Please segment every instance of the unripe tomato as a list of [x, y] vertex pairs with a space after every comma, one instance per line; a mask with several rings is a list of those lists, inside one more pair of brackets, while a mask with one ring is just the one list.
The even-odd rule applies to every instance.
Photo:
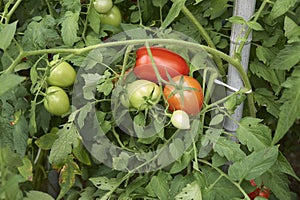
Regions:
[[174, 111], [171, 118], [171, 122], [173, 125], [175, 127], [179, 129], [189, 129], [190, 127], [190, 120], [188, 115], [185, 111], [181, 110], [177, 110], [175, 111]]
[[94, 0], [94, 4], [93, 2], [95, 10], [99, 13], [104, 14], [108, 12], [112, 9], [113, 5], [113, 4], [112, 0], [96, 0], [95, 2]]
[[49, 86], [46, 91], [46, 95], [44, 99], [44, 106], [46, 110], [50, 113], [54, 115], [59, 116], [66, 114], [69, 110], [70, 109], [70, 105], [69, 98], [65, 91], [59, 87], [55, 86]]
[[51, 85], [61, 87], [66, 87], [70, 86], [75, 82], [76, 76], [76, 72], [72, 66], [68, 63], [64, 61], [65, 62], [61, 62], [57, 66], [55, 61], [51, 61], [50, 64], [51, 68], [49, 77], [47, 79], [48, 84]]
[[[179, 75], [188, 75], [190, 70], [188, 65], [186, 61], [182, 57], [176, 53], [165, 48], [159, 47], [150, 47], [151, 52], [154, 62], [161, 77], [164, 81], [169, 81], [168, 76], [172, 78]], [[147, 80], [152, 81], [157, 83], [158, 79], [151, 61], [151, 57], [149, 55], [146, 47], [140, 47], [136, 52], [136, 61], [134, 69], [134, 72], [138, 78]]]
[[164, 87], [164, 92], [163, 90], [164, 95], [168, 102], [170, 111], [178, 110], [182, 110], [191, 115], [197, 115], [200, 111], [203, 105], [203, 101], [204, 97], [202, 88], [198, 81], [192, 77], [188, 76], [184, 76], [180, 75], [173, 78], [171, 82]]
[[144, 110], [156, 104], [157, 104], [160, 99], [161, 95], [161, 93], [160, 89], [158, 85], [152, 82], [145, 80], [136, 80], [128, 85], [127, 88], [127, 93], [129, 101], [129, 106], [139, 110]]
[[100, 17], [100, 22], [104, 24], [108, 24], [116, 27], [120, 27], [119, 26], [122, 21], [122, 16], [120, 11], [118, 7], [117, 6], [113, 6], [106, 14], [101, 14]]

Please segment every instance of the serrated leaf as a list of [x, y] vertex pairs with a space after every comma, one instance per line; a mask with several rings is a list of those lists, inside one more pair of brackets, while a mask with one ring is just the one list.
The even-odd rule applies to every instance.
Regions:
[[291, 165], [289, 162], [281, 152], [279, 152], [278, 158], [275, 166], [283, 173], [287, 174], [293, 177], [298, 181], [300, 181], [300, 179], [296, 174]]
[[16, 30], [17, 26], [17, 22], [14, 22], [10, 24], [1, 24], [0, 29], [0, 49], [5, 50], [8, 48], [12, 41], [14, 37]]
[[167, 174], [160, 171], [157, 176], [154, 176], [152, 177], [150, 182], [147, 187], [148, 189], [151, 188], [151, 189], [157, 197], [161, 200], [163, 200], [168, 199], [169, 189], [168, 176]]
[[74, 13], [70, 11], [67, 11], [64, 16], [61, 20], [62, 30], [61, 28], [63, 42], [67, 45], [69, 46], [73, 46], [73, 45], [77, 40], [78, 42], [77, 32], [79, 28], [78, 26], [79, 14], [78, 12]]
[[288, 177], [284, 174], [274, 170], [271, 170], [265, 174], [263, 178], [264, 182], [265, 185], [270, 188], [270, 189], [279, 200], [282, 200], [291, 199], [290, 195], [289, 182]]
[[120, 180], [115, 178], [108, 178], [104, 176], [102, 177], [97, 177], [89, 178], [90, 181], [99, 189], [107, 191], [113, 190], [115, 188], [120, 184]]
[[58, 139], [58, 135], [55, 133], [48, 133], [50, 134], [46, 134], [42, 136], [35, 141], [35, 144], [40, 148], [44, 150], [50, 150], [55, 141]]
[[21, 155], [25, 155], [27, 147], [27, 143], [28, 135], [27, 133], [29, 130], [28, 124], [26, 119], [24, 115], [22, 115], [18, 120], [18, 121], [14, 127], [13, 131], [14, 141], [14, 148], [18, 154], [19, 153]]
[[11, 90], [18, 85], [23, 81], [25, 80], [25, 77], [23, 77], [13, 74], [2, 74], [0, 77], [0, 96], [7, 92]]
[[300, 26], [298, 26], [296, 22], [295, 22], [290, 18], [287, 16], [285, 16], [284, 23], [284, 29], [285, 33], [284, 33], [285, 35], [288, 39], [288, 43], [299, 42], [300, 42]]
[[170, 147], [170, 152], [173, 158], [177, 160], [184, 152], [185, 148], [184, 145], [184, 141], [180, 140], [182, 139], [177, 138], [170, 144], [169, 149]]
[[51, 149], [49, 159], [50, 163], [54, 164], [55, 165], [61, 165], [72, 151], [72, 147], [76, 147], [78, 145], [78, 141], [80, 138], [79, 134], [77, 131], [76, 126], [72, 123], [68, 123], [63, 125], [63, 128], [58, 131], [57, 134], [59, 137], [54, 143]]
[[248, 180], [257, 178], [268, 170], [273, 166], [277, 159], [278, 153], [278, 148], [277, 146], [273, 146], [257, 151], [255, 151], [241, 160], [232, 164], [229, 168], [228, 175], [234, 180], [239, 181], [244, 179]]
[[91, 163], [89, 155], [87, 151], [84, 147], [82, 143], [83, 142], [78, 141], [79, 145], [77, 145], [77, 146], [73, 148], [73, 153], [77, 160], [86, 165], [91, 165]]
[[250, 28], [253, 30], [257, 31], [261, 31], [265, 29], [257, 22], [255, 21], [250, 21], [248, 22], [247, 23], [247, 24], [249, 27]]
[[284, 14], [299, 1], [297, 0], [276, 0], [274, 4], [270, 14], [269, 17], [272, 19], [274, 19]]
[[289, 70], [294, 66], [300, 61], [300, 43], [293, 43], [295, 44], [285, 46], [285, 48], [281, 50], [270, 65], [272, 69], [285, 70]]
[[67, 162], [66, 163], [62, 168], [59, 175], [59, 178], [60, 192], [57, 198], [57, 199], [61, 199], [69, 190], [74, 184], [75, 182], [75, 176], [81, 174], [78, 164], [75, 162], [69, 157]]
[[41, 19], [36, 19], [36, 21], [32, 21], [27, 27], [26, 31], [24, 33], [24, 37], [22, 38], [22, 42], [24, 49], [29, 50], [40, 49], [48, 47], [52, 47], [56, 45], [59, 40], [60, 42], [60, 38], [55, 28], [56, 23], [55, 19], [51, 16], [50, 15], [46, 15]]
[[[260, 46], [256, 48], [256, 55], [258, 59], [264, 63], [264, 64], [269, 65], [271, 62], [276, 56], [274, 52], [275, 51], [271, 51], [273, 50], [262, 46]], [[254, 63], [261, 64], [261, 65], [263, 64], [256, 62], [258, 61], [254, 61]], [[270, 70], [269, 68], [268, 70]]]
[[183, 188], [181, 192], [175, 196], [175, 200], [202, 200], [202, 196], [201, 189], [197, 182], [195, 181], [190, 184], [186, 184], [188, 185], [184, 188]]
[[[280, 84], [280, 83], [276, 74], [274, 70], [269, 68], [265, 65], [257, 61], [253, 61], [252, 63], [251, 61], [250, 68], [251, 72], [260, 78], [262, 78], [267, 81], [275, 85], [279, 86]], [[258, 55], [257, 56], [262, 58], [260, 59], [265, 59], [265, 56], [264, 58], [260, 57], [264, 55]], [[267, 62], [269, 61], [264, 60]]]
[[281, 102], [283, 102], [282, 106], [280, 108], [279, 118], [273, 140], [273, 144], [277, 143], [287, 132], [292, 125], [293, 125], [295, 120], [300, 117], [300, 103], [299, 105], [300, 97], [300, 69], [295, 69], [292, 74], [283, 85], [285, 88], [282, 95], [280, 99]]
[[24, 197], [24, 200], [42, 200], [40, 199], [47, 200], [54, 200], [54, 198], [48, 194], [40, 191], [36, 191], [32, 190], [33, 191], [28, 191], [30, 192], [26, 193], [26, 197]]
[[226, 159], [233, 162], [243, 159], [246, 155], [240, 148], [240, 144], [238, 144], [233, 141], [223, 137], [220, 137], [214, 147], [214, 151], [218, 153], [220, 156], [228, 158]]
[[68, 10], [74, 12], [80, 12], [81, 8], [81, 4], [80, 0], [63, 0], [62, 3], [63, 6]]
[[88, 16], [87, 17], [90, 26], [95, 33], [99, 34], [100, 30], [100, 26], [101, 22], [100, 21], [100, 17], [96, 10], [95, 9], [93, 5], [90, 9], [91, 9]]
[[240, 121], [239, 126], [239, 127], [236, 132], [239, 140], [242, 144], [247, 145], [247, 146], [250, 151], [263, 149], [266, 147], [271, 145], [271, 140], [272, 142], [271, 135], [271, 130], [266, 126], [259, 123], [263, 120], [259, 119], [250, 117], [245, 117]]
[[32, 181], [33, 179], [33, 173], [32, 169], [33, 170], [31, 161], [26, 157], [24, 157], [23, 160], [23, 165], [19, 167], [18, 166], [18, 170], [23, 177], [27, 180]]
[[259, 88], [255, 90], [254, 96], [255, 100], [259, 106], [263, 106], [266, 107], [267, 112], [268, 112], [274, 116], [274, 117], [278, 118], [279, 114], [279, 111], [280, 105], [277, 101], [277, 97], [270, 91], [265, 88]]
[[180, 13], [181, 9], [184, 7], [186, 0], [176, 0], [172, 5], [171, 9], [169, 10], [168, 14], [165, 19], [161, 26], [163, 28], [165, 28], [169, 26], [175, 19]]

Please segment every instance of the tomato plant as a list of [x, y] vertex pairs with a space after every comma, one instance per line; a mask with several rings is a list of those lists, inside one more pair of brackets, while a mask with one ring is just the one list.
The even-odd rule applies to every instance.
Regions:
[[68, 63], [67, 62], [63, 62], [59, 63], [55, 61], [51, 61], [50, 64], [50, 74], [47, 79], [47, 81], [49, 84], [50, 85], [61, 87], [66, 87], [70, 86], [75, 82], [76, 76], [76, 72], [72, 66]]
[[113, 3], [112, 0], [95, 0], [93, 4], [96, 11], [102, 14], [108, 13], [112, 8], [113, 7]]
[[[146, 47], [140, 47], [136, 52], [136, 61], [134, 69], [134, 73], [135, 73], [137, 77], [155, 82], [159, 82], [159, 78], [157, 77], [157, 72], [161, 77], [162, 80], [169, 81], [169, 77], [173, 77], [179, 75], [188, 75], [189, 71], [189, 67], [186, 61], [178, 54], [172, 51], [165, 48], [159, 47], [151, 47], [150, 49], [155, 66], [152, 65], [152, 60], [150, 56]], [[156, 71], [154, 67], [158, 68], [156, 74]]]
[[111, 25], [117, 27], [121, 24], [122, 20], [122, 15], [118, 7], [114, 5], [107, 13], [103, 14], [100, 15], [100, 17], [101, 23]]
[[44, 106], [46, 110], [50, 113], [54, 115], [61, 116], [65, 114], [69, 111], [70, 107], [69, 98], [65, 91], [59, 87], [55, 86], [49, 86], [46, 91], [46, 95], [44, 99]]
[[164, 88], [164, 95], [167, 100], [169, 110], [173, 111], [176, 110], [182, 110], [186, 112], [187, 114], [196, 115], [199, 113], [203, 105], [204, 96], [203, 93], [202, 88], [200, 84], [197, 80], [192, 77], [188, 76], [175, 76], [169, 84], [167, 84]]
[[140, 110], [144, 110], [156, 104], [157, 104], [160, 99], [161, 95], [161, 92], [159, 86], [152, 82], [145, 80], [137, 80], [127, 85], [127, 94], [129, 102], [129, 105], [136, 109]]
[[[62, 0], [33, 1], [28, 0], [0, 0], [0, 200], [63, 199], [161, 199], [165, 200], [192, 199], [218, 200], [239, 199], [253, 199], [288, 200], [300, 199], [299, 180], [300, 125], [299, 120], [300, 74], [299, 70], [300, 56], [299, 26], [300, 22], [300, 2], [296, 0], [258, 0], [254, 1], [228, 0]], [[50, 67], [48, 62], [58, 58], [62, 65]]]

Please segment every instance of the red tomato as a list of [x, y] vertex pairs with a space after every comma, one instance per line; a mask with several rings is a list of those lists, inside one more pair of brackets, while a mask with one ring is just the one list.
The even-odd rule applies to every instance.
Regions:
[[250, 182], [251, 185], [255, 187], [257, 186], [257, 185], [254, 180], [255, 179], [251, 179]]
[[268, 188], [265, 186], [264, 185], [263, 189], [261, 189], [258, 196], [263, 197], [267, 199], [268, 199], [270, 195], [270, 191], [269, 188]]
[[253, 192], [249, 193], [248, 195], [251, 200], [254, 200], [255, 198], [255, 197], [259, 196], [260, 190], [260, 188], [256, 188]]
[[[189, 67], [187, 63], [181, 56], [176, 53], [165, 48], [159, 47], [150, 47], [151, 52], [156, 66], [160, 75], [163, 80], [169, 81], [167, 74], [172, 78], [178, 75], [189, 75]], [[154, 70], [154, 66], [152, 64], [151, 59], [147, 51], [147, 47], [142, 47], [136, 51], [136, 63], [134, 68], [134, 72], [138, 78], [147, 80], [158, 83], [158, 79]]]
[[171, 82], [164, 87], [164, 95], [168, 102], [170, 111], [178, 110], [182, 110], [191, 115], [195, 115], [199, 113], [203, 105], [203, 101], [204, 97], [202, 88], [198, 81], [192, 77], [188, 76], [184, 76], [180, 75], [173, 78]]

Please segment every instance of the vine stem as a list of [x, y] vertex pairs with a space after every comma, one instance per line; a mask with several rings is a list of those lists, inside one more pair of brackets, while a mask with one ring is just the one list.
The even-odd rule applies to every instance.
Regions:
[[[247, 75], [243, 68], [243, 67], [237, 58], [233, 58], [230, 56], [214, 48], [196, 43], [174, 39], [160, 39], [154, 38], [156, 39], [144, 39], [128, 40], [102, 43], [81, 48], [73, 49], [61, 49], [57, 48], [49, 49], [45, 49], [29, 51], [21, 51], [20, 53], [11, 65], [5, 70], [1, 73], [11, 73], [14, 69], [21, 61], [23, 57], [36, 55], [53, 53], [72, 54], [79, 55], [90, 51], [97, 48], [111, 47], [115, 46], [126, 45], [133, 45], [142, 44], [147, 42], [150, 44], [155, 44], [159, 43], [164, 44], [176, 44], [183, 47], [187, 47], [197, 49], [197, 48], [206, 50], [209, 53], [213, 55], [221, 58], [235, 67], [239, 73], [244, 83], [246, 91], [251, 90], [251, 85]], [[255, 107], [252, 93], [248, 94], [249, 102], [249, 107], [251, 115], [255, 115]]]
[[198, 159], [198, 161], [211, 167], [217, 171], [220, 175], [224, 177], [228, 180], [239, 189], [244, 196], [246, 200], [250, 200], [249, 196], [247, 194], [244, 190], [240, 185], [240, 184], [234, 181], [225, 173], [220, 169], [214, 166], [210, 163], [207, 161], [202, 159]]
[[6, 16], [5, 24], [8, 24], [10, 20], [11, 17], [22, 1], [23, 0], [17, 0], [13, 7], [11, 9]]
[[[209, 47], [216, 49], [216, 48], [214, 44], [206, 30], [204, 28], [195, 17], [189, 10], [186, 6], [183, 6], [182, 8], [182, 12], [184, 13], [186, 17], [188, 17], [190, 21], [194, 24], [203, 38], [206, 42]], [[215, 55], [213, 55], [214, 60], [219, 70], [222, 77], [224, 77], [226, 76], [226, 72], [223, 66], [221, 58]]]
[[[240, 44], [236, 52], [237, 55], [241, 54], [242, 51], [246, 43], [246, 42], [250, 35], [252, 30], [249, 27], [246, 32], [243, 40], [241, 40]], [[252, 21], [256, 22], [260, 16], [267, 3], [270, 1], [268, 0], [264, 0], [261, 5], [259, 9], [256, 13], [255, 16]]]

